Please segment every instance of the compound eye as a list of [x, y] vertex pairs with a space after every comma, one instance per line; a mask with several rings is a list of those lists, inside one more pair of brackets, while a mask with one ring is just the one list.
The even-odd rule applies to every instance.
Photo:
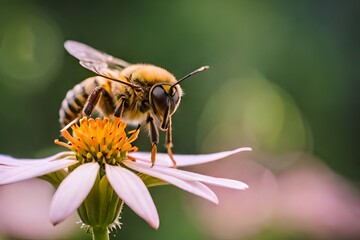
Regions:
[[152, 99], [153, 104], [156, 109], [156, 110], [160, 111], [164, 111], [166, 109], [167, 105], [167, 95], [165, 91], [162, 86], [155, 86], [152, 91], [151, 93]]
[[174, 90], [172, 91], [174, 91], [171, 96], [171, 98], [175, 106], [179, 101], [179, 95], [177, 90], [176, 89], [175, 87]]

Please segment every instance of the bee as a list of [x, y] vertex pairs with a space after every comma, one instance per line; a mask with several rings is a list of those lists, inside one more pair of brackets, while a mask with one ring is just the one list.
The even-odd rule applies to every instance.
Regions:
[[60, 119], [60, 123], [63, 128], [68, 128], [79, 120], [83, 116], [89, 116], [95, 112], [103, 116], [114, 117], [120, 117], [126, 122], [130, 124], [144, 125], [149, 131], [149, 136], [152, 144], [151, 153], [151, 157], [152, 167], [155, 163], [157, 150], [157, 146], [159, 142], [159, 130], [166, 132], [166, 142], [165, 147], [174, 167], [176, 166], [172, 151], [172, 116], [176, 111], [180, 103], [183, 92], [179, 84], [186, 79], [195, 74], [208, 69], [208, 66], [203, 66], [195, 70], [178, 80], [168, 71], [163, 68], [150, 64], [131, 64], [125, 61], [95, 49], [85, 44], [75, 41], [69, 40], [64, 43], [65, 49], [73, 56], [78, 59], [83, 67], [93, 72], [97, 75], [86, 79], [74, 86], [74, 88], [68, 91], [59, 111]]

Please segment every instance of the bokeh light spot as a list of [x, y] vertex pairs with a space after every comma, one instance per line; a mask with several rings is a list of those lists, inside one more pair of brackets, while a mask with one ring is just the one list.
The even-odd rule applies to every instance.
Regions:
[[37, 89], [41, 89], [49, 83], [59, 67], [62, 57], [62, 43], [61, 36], [56, 25], [52, 20], [37, 9], [30, 8], [29, 11], [19, 11], [7, 16], [7, 21], [2, 23], [3, 27], [0, 31], [1, 38], [0, 47], [0, 74], [3, 80], [2, 82], [5, 86], [17, 91], [29, 91]]
[[210, 149], [222, 149], [240, 146], [250, 146], [259, 151], [278, 154], [295, 151], [310, 150], [312, 141], [310, 131], [300, 111], [289, 95], [279, 87], [265, 79], [260, 73], [253, 73], [244, 77], [227, 82], [220, 87], [209, 100], [199, 120], [198, 129], [198, 142], [201, 146], [205, 146]]

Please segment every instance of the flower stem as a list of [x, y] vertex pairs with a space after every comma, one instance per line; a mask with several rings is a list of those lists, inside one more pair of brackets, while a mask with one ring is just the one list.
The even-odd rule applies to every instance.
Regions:
[[93, 240], [109, 240], [109, 236], [107, 227], [99, 226], [95, 226], [94, 228], [93, 226], [93, 231], [92, 236], [93, 234]]

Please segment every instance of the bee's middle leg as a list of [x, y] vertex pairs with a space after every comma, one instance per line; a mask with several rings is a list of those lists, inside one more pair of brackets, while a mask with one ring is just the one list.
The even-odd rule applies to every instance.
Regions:
[[114, 106], [113, 101], [109, 93], [101, 86], [97, 86], [91, 93], [88, 98], [83, 109], [83, 114], [87, 116], [90, 116], [95, 108], [99, 101], [101, 96], [103, 96], [104, 100], [101, 105], [101, 109], [105, 114], [109, 114], [114, 111]]

